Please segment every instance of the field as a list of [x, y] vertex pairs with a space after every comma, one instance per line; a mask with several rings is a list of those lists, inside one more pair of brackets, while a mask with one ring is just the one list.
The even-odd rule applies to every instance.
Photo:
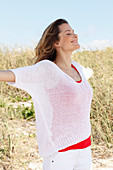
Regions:
[[[36, 169], [35, 165], [39, 166], [38, 169], [42, 163], [42, 160], [39, 156], [38, 152], [38, 148], [36, 140], [36, 136], [35, 115], [34, 108], [31, 96], [24, 91], [10, 86], [4, 82], [0, 82], [0, 169], [24, 169], [29, 169], [33, 167]], [[95, 72], [92, 78], [88, 80], [88, 81], [93, 89], [93, 98], [91, 108], [91, 116], [92, 134], [91, 138], [92, 142], [92, 151], [93, 161], [96, 167], [105, 166], [109, 167], [111, 166], [98, 160], [108, 159], [112, 160], [113, 147], [113, 142], [112, 138], [113, 132], [113, 48], [107, 48], [106, 50], [100, 51], [87, 51], [77, 52], [72, 55], [72, 60], [76, 61], [85, 67], [89, 67]], [[33, 49], [25, 48], [21, 49], [15, 48], [10, 50], [6, 47], [0, 49], [0, 70], [3, 70], [20, 67], [34, 64], [34, 59], [35, 55]]]

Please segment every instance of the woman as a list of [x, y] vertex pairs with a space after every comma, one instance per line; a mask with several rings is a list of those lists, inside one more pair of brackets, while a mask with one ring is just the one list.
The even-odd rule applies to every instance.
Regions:
[[34, 105], [36, 118], [37, 132], [37, 138], [39, 150], [39, 154], [43, 157], [43, 170], [89, 170], [91, 167], [91, 136], [90, 113], [90, 109], [93, 93], [92, 89], [87, 81], [85, 76], [83, 72], [85, 68], [74, 61], [71, 61], [71, 56], [73, 51], [80, 48], [80, 46], [78, 43], [78, 37], [65, 19], [58, 19], [49, 25], [45, 30], [36, 48], [36, 53], [37, 59], [34, 65], [4, 71], [0, 71], [0, 80], [5, 81], [10, 85], [24, 90], [28, 92], [32, 97]]

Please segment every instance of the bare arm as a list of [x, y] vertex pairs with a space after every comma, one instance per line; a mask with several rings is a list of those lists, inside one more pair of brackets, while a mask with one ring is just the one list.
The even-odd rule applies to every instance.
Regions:
[[15, 76], [13, 72], [8, 70], [0, 70], [0, 81], [11, 82], [15, 82]]

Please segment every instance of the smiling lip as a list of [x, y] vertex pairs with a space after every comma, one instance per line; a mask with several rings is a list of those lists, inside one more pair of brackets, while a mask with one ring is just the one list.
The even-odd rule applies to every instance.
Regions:
[[75, 41], [70, 41], [73, 43], [78, 43], [78, 42], [74, 40]]

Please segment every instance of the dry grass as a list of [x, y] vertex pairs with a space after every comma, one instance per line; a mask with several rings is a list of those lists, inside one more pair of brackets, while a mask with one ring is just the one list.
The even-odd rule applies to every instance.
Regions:
[[0, 145], [2, 146], [1, 149], [2, 151], [0, 155], [0, 169], [14, 170], [23, 169], [28, 169], [32, 166], [30, 165], [36, 164], [34, 165], [41, 168], [38, 170], [41, 170], [42, 162], [42, 158], [39, 156], [38, 151], [37, 143], [36, 138], [36, 130], [35, 121], [29, 121], [31, 122], [24, 120], [8, 120], [7, 123], [2, 121], [1, 126], [4, 131], [2, 131], [2, 134], [3, 138], [1, 140]]

